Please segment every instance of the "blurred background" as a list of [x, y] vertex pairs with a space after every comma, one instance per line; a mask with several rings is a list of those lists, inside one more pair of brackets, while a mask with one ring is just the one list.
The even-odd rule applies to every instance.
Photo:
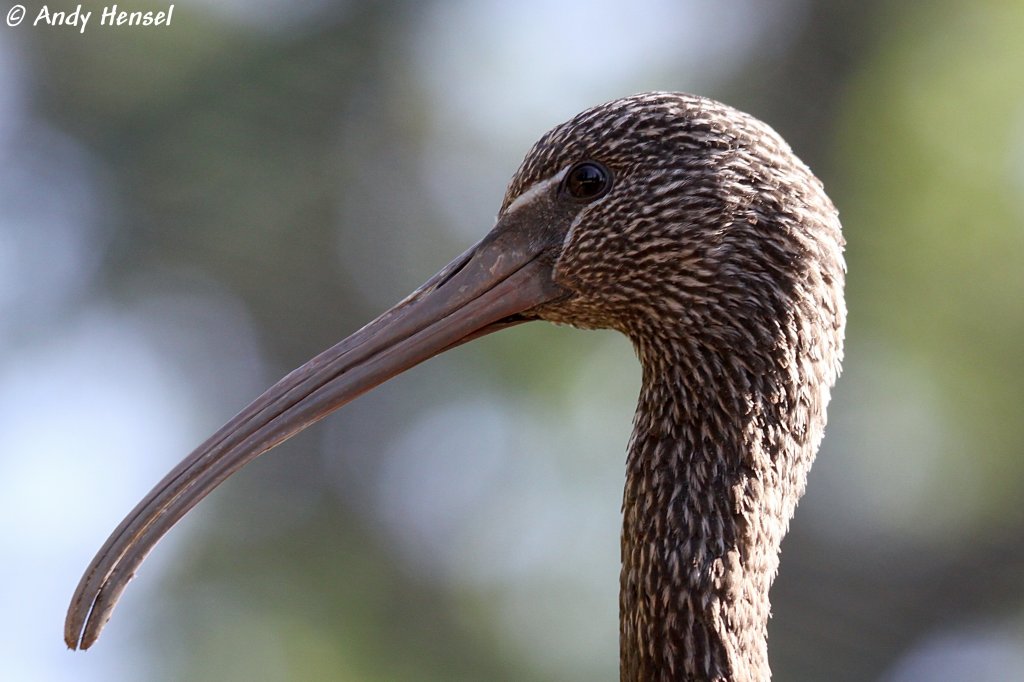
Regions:
[[818, 173], [841, 211], [848, 244], [850, 318], [845, 372], [834, 394], [829, 432], [783, 550], [769, 644], [776, 680], [1024, 680], [1024, 47], [1024, 4], [1017, 0], [812, 2], [808, 0], [456, 1], [196, 0], [176, 3], [171, 28], [101, 28], [98, 2], [87, 30], [29, 25], [42, 4], [27, 0], [28, 21], [15, 29], [0, 23], [0, 605], [0, 661], [11, 680], [616, 680], [618, 540], [623, 463], [640, 372], [628, 342], [613, 334], [529, 324], [460, 348], [385, 384], [249, 467], [200, 505], [152, 554], [94, 650], [70, 654], [60, 641], [65, 607], [84, 567], [119, 520], [173, 464], [274, 380], [390, 306], [489, 229], [510, 176], [538, 135], [587, 106], [645, 89], [686, 90], [718, 98], [770, 122]]

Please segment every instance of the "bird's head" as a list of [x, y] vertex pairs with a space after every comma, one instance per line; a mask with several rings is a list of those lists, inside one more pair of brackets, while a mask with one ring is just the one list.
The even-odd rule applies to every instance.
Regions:
[[545, 134], [532, 148], [509, 184], [495, 230], [538, 235], [533, 247], [550, 268], [549, 277], [564, 293], [538, 305], [526, 315], [579, 327], [618, 329], [637, 341], [685, 339], [689, 347], [757, 348], [795, 318], [836, 341], [842, 334], [843, 240], [837, 215], [820, 182], [770, 127], [746, 114], [707, 98], [675, 93], [645, 93], [591, 108]]
[[65, 635], [68, 646], [88, 648], [95, 640], [131, 576], [155, 543], [198, 501], [244, 464], [374, 386], [438, 353], [497, 330], [533, 319], [625, 331], [639, 344], [651, 339], [684, 339], [695, 345], [758, 343], [757, 332], [806, 311], [823, 327], [841, 328], [842, 241], [835, 212], [816, 179], [769, 127], [729, 107], [692, 95], [653, 93], [621, 99], [586, 111], [541, 137], [512, 179], [492, 232], [391, 310], [280, 380], [173, 469], [115, 530], [82, 578], [68, 614]]

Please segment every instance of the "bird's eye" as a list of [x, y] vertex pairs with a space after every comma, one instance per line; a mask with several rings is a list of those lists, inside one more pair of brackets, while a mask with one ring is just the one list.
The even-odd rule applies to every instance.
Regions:
[[611, 186], [612, 180], [610, 171], [601, 164], [591, 161], [585, 161], [577, 164], [568, 170], [565, 179], [564, 188], [574, 199], [589, 201], [596, 199], [607, 193]]

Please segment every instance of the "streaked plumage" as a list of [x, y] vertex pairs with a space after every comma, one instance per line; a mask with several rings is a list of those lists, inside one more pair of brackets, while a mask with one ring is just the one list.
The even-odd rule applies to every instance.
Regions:
[[768, 590], [777, 571], [779, 549], [823, 434], [830, 389], [839, 373], [845, 320], [843, 240], [836, 211], [819, 182], [776, 133], [760, 121], [715, 101], [688, 95], [653, 93], [622, 99], [587, 111], [545, 135], [530, 152], [508, 189], [505, 204], [529, 186], [578, 158], [596, 158], [615, 172], [615, 189], [579, 217], [556, 263], [555, 280], [578, 295], [537, 312], [541, 318], [582, 327], [616, 328], [633, 341], [643, 368], [643, 381], [627, 460], [620, 599], [622, 679], [767, 680], [770, 676], [767, 657]]
[[[720, 103], [686, 94], [650, 93], [617, 100], [584, 112], [541, 137], [511, 180], [493, 233], [391, 311], [281, 381], [214, 436], [153, 490], [111, 537], [85, 575], [69, 611], [66, 636], [69, 646], [91, 645], [136, 566], [167, 529], [213, 487], [257, 455], [396, 372], [465, 341], [525, 320], [540, 319], [581, 327], [617, 329], [632, 339], [644, 373], [628, 456], [623, 516], [620, 610], [622, 680], [754, 681], [770, 678], [767, 654], [768, 591], [778, 567], [779, 549], [821, 439], [830, 389], [839, 373], [845, 320], [843, 240], [837, 215], [821, 184], [767, 125]], [[611, 183], [599, 193], [574, 195], [570, 182], [599, 183], [604, 168]]]

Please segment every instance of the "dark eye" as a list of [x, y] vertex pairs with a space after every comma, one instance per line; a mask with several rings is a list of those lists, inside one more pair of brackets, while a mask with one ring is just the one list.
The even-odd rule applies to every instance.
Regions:
[[604, 195], [611, 188], [611, 173], [602, 165], [592, 161], [585, 161], [577, 164], [569, 169], [566, 176], [564, 186], [569, 195], [576, 199], [590, 201]]

